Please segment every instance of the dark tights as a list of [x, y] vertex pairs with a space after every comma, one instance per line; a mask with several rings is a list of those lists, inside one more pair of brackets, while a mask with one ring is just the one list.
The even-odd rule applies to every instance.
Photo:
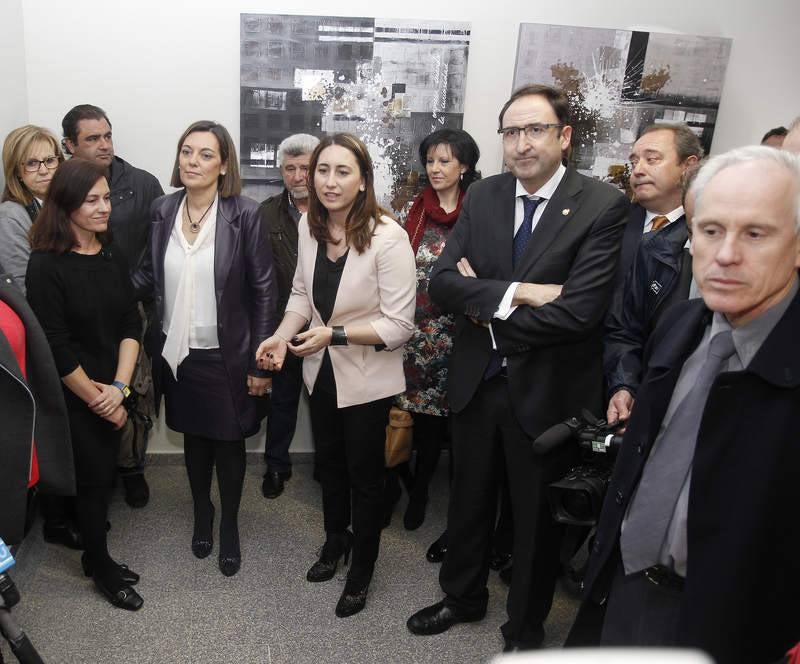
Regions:
[[110, 493], [109, 487], [103, 486], [87, 486], [78, 484], [75, 505], [78, 526], [82, 536], [85, 550], [94, 570], [95, 574], [100, 576], [106, 581], [106, 585], [121, 585], [121, 578], [114, 562], [110, 556], [107, 545], [106, 526], [107, 515]]
[[246, 466], [246, 453], [244, 440], [230, 441], [221, 441], [185, 434], [184, 438], [185, 452], [185, 462], [194, 505], [194, 537], [212, 539], [213, 512], [214, 508], [210, 496], [212, 474], [215, 464], [221, 505], [220, 538], [220, 556], [240, 555], [238, 525], [238, 513], [242, 492]]

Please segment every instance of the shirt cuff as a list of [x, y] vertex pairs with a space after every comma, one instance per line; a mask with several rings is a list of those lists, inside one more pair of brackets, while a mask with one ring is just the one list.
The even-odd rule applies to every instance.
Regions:
[[517, 307], [516, 305], [512, 305], [513, 298], [517, 287], [519, 286], [520, 282], [512, 282], [506, 292], [492, 318], [499, 318], [497, 319], [505, 320], [513, 314]]

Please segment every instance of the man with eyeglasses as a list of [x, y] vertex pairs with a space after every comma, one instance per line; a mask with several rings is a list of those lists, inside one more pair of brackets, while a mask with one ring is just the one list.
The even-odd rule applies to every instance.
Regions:
[[[114, 153], [111, 123], [103, 109], [87, 103], [73, 107], [62, 119], [63, 139], [62, 144], [67, 154], [94, 162], [106, 169], [111, 198], [111, 213], [109, 221], [115, 244], [124, 252], [132, 274], [146, 257], [151, 227], [150, 204], [163, 194], [162, 186], [153, 175], [126, 162]], [[147, 421], [134, 416], [128, 420], [121, 440], [118, 465], [125, 490], [125, 499], [129, 506], [136, 508], [144, 507], [149, 502], [149, 489], [143, 472], [147, 439]], [[140, 352], [133, 381], [139, 393], [137, 411], [151, 417], [154, 412], [152, 390], [143, 376], [150, 374], [149, 360], [144, 352]], [[148, 303], [144, 303], [143, 311], [148, 319]], [[126, 385], [123, 394], [132, 389]]]
[[586, 408], [599, 412], [602, 405], [602, 320], [612, 294], [618, 253], [629, 204], [619, 191], [562, 165], [572, 138], [568, 99], [562, 91], [543, 85], [533, 85], [517, 90], [501, 110], [499, 120], [505, 162], [511, 172], [483, 179], [470, 187], [458, 221], [432, 273], [429, 292], [442, 309], [459, 317], [448, 379], [448, 395], [453, 415], [453, 470], [448, 518], [450, 545], [439, 576], [445, 599], [414, 614], [406, 624], [414, 634], [437, 634], [460, 622], [480, 620], [486, 614], [489, 538], [496, 511], [495, 467], [504, 452], [514, 520], [513, 574], [507, 605], [509, 620], [502, 627], [506, 650], [537, 648], [544, 643], [543, 624], [549, 612], [559, 568], [561, 527], [552, 520], [546, 498], [547, 485], [565, 472], [576, 453], [571, 444], [537, 457], [530, 445], [543, 431]]
[[[283, 191], [262, 201], [260, 212], [263, 224], [270, 237], [279, 296], [277, 315], [282, 318], [290, 294], [297, 262], [298, 222], [302, 214], [308, 212], [308, 171], [311, 155], [320, 141], [310, 134], [294, 134], [283, 140], [278, 147], [277, 158], [284, 186]], [[274, 373], [265, 444], [266, 469], [262, 483], [262, 494], [269, 499], [277, 498], [283, 492], [285, 483], [291, 476], [291, 464], [289, 450], [295, 430], [300, 396], [302, 388], [302, 359], [288, 353], [281, 372]]]

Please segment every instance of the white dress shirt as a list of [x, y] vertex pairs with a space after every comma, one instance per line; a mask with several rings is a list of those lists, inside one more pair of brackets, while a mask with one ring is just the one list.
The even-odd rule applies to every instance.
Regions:
[[179, 206], [165, 253], [164, 270], [165, 290], [164, 313], [162, 329], [167, 336], [162, 353], [176, 378], [178, 365], [188, 356], [190, 348], [211, 349], [219, 347], [217, 328], [217, 311], [214, 276], [215, 235], [218, 201], [218, 196], [209, 210], [193, 244], [188, 242], [182, 230], [182, 219], [186, 196]]
[[646, 214], [643, 229], [643, 233], [652, 232], [653, 219], [658, 216], [665, 216], [668, 220], [668, 225], [675, 221], [684, 215], [684, 206], [679, 206], [679, 207], [664, 215], [662, 215], [646, 210]]
[[[514, 234], [515, 236], [523, 222], [524, 216], [524, 206], [522, 198], [526, 196], [532, 199], [541, 199], [533, 215], [531, 233], [533, 233], [547, 206], [566, 172], [566, 168], [561, 163], [553, 176], [541, 187], [535, 192], [529, 194], [520, 181], [516, 180]], [[513, 297], [519, 282], [511, 282], [493, 317], [505, 320], [516, 310], [516, 306], [512, 306]], [[492, 333], [493, 348], [496, 347]]]

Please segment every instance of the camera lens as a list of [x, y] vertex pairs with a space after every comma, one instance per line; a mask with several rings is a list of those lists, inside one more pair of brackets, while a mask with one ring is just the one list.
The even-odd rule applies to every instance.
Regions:
[[593, 508], [591, 498], [588, 492], [584, 490], [573, 490], [562, 493], [562, 504], [565, 511], [574, 518], [582, 520], [593, 518]]

